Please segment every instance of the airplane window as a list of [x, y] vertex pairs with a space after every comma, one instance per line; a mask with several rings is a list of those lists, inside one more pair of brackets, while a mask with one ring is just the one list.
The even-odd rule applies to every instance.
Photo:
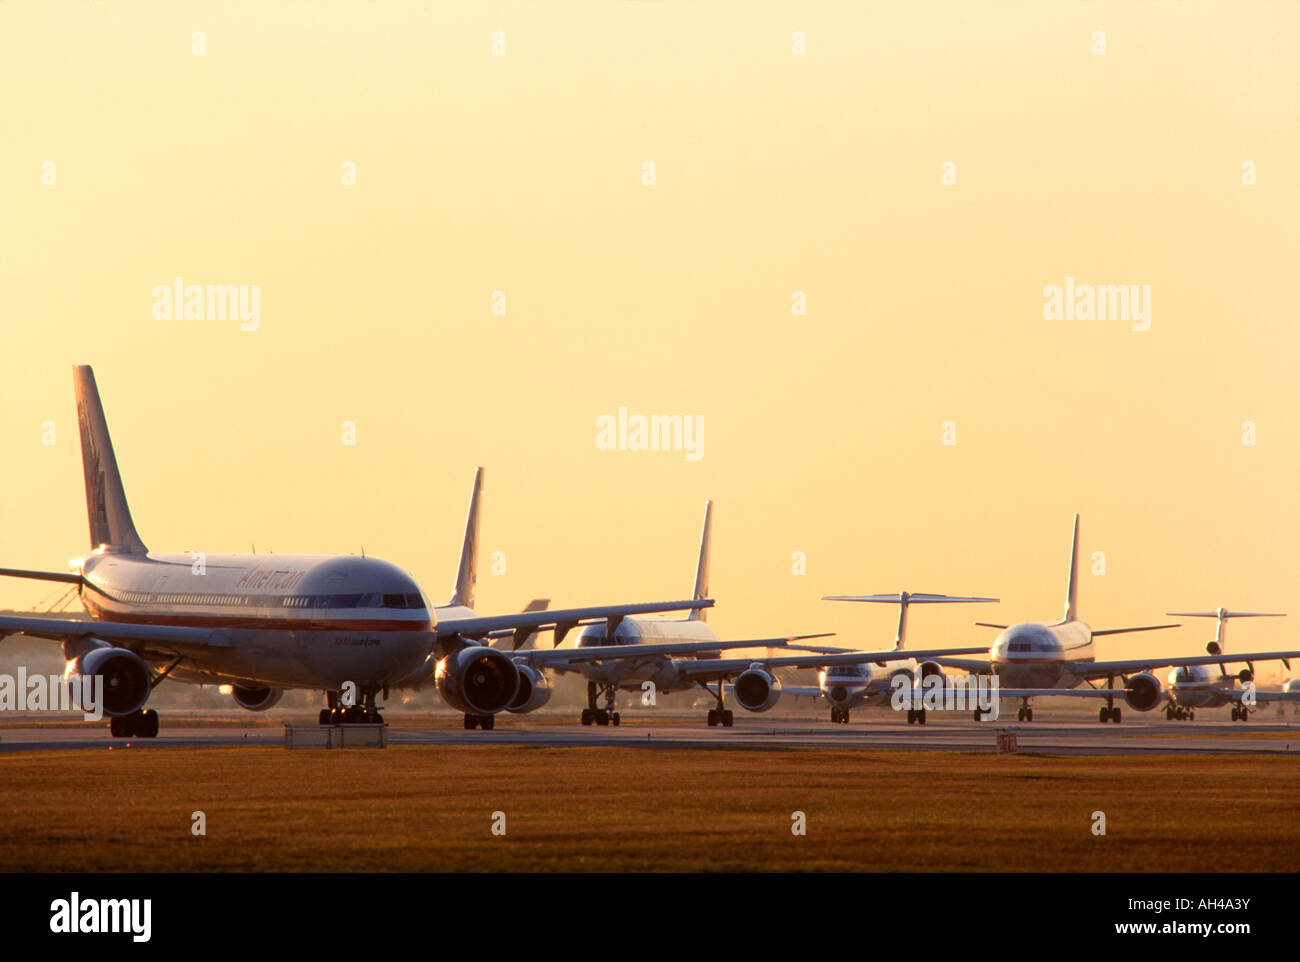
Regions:
[[393, 608], [401, 608], [405, 607], [405, 596], [402, 594], [385, 594], [383, 597], [383, 606]]

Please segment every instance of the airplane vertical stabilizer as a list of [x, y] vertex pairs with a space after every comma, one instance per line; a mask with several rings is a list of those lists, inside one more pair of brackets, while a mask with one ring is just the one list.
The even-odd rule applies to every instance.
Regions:
[[481, 523], [481, 505], [484, 477], [484, 469], [478, 466], [475, 476], [454, 595], [449, 604], [473, 608], [474, 604], [477, 573], [477, 563], [480, 527]]
[[[702, 532], [699, 557], [694, 589], [692, 600], [703, 600], [708, 597], [709, 587], [709, 572], [711, 545], [711, 527], [713, 502], [709, 499], [706, 503], [706, 510]], [[706, 609], [693, 609], [690, 614], [688, 620], [706, 621]]]
[[1069, 576], [1063, 621], [1068, 622], [1078, 620], [1077, 610], [1078, 559], [1079, 555], [1078, 543], [1079, 537], [1079, 515], [1075, 514], [1074, 521]]
[[129, 510], [92, 368], [87, 365], [76, 365], [74, 369], [74, 384], [81, 443], [91, 544], [92, 548], [108, 545], [124, 548], [134, 553], [146, 554], [147, 550], [135, 529]]

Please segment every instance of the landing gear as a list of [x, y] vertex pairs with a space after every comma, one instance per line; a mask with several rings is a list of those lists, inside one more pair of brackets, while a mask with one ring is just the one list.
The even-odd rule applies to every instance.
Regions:
[[[384, 724], [382, 715], [376, 704], [376, 699], [380, 689], [376, 687], [367, 687], [361, 690], [362, 704], [346, 706], [342, 703], [339, 692], [326, 692], [328, 708], [320, 710], [317, 722], [322, 725], [365, 724]], [[385, 698], [388, 690], [384, 687]]]
[[129, 737], [152, 738], [157, 736], [159, 729], [159, 715], [152, 709], [144, 709], [125, 716], [115, 716], [110, 718], [110, 732], [113, 737]]
[[[602, 726], [612, 725], [616, 727], [620, 725], [620, 715], [615, 709], [617, 687], [610, 683], [588, 681], [588, 707], [582, 711], [580, 719], [583, 726], [597, 725]], [[604, 708], [597, 707], [598, 699], [603, 694], [605, 702]]]
[[464, 715], [464, 726], [466, 730], [473, 730], [477, 727], [481, 727], [484, 731], [493, 730], [495, 716], [491, 715], [477, 715], [468, 713]]
[[1174, 709], [1171, 705], [1165, 709], [1166, 719], [1169, 720], [1173, 720], [1174, 716]]
[[926, 711], [923, 707], [922, 709], [909, 709], [907, 715], [908, 724], [917, 724], [924, 725], [926, 722]]
[[1033, 718], [1033, 714], [1032, 709], [1027, 706], [1023, 706], [1018, 711], [1018, 720], [1024, 722], [1032, 722]]
[[1113, 706], [1101, 708], [1099, 712], [1099, 722], [1104, 723], [1111, 721], [1119, 725], [1122, 719], [1121, 709]]
[[849, 711], [846, 709], [831, 708], [831, 723], [849, 724]]
[[717, 707], [708, 711], [706, 718], [709, 727], [733, 727], [734, 721], [734, 715], [732, 711], [725, 708], [724, 697], [724, 682], [720, 679], [717, 683], [716, 691], [703, 682], [697, 684], [716, 699]]
[[1249, 717], [1249, 709], [1243, 706], [1241, 706], [1233, 709], [1233, 720], [1247, 721]]

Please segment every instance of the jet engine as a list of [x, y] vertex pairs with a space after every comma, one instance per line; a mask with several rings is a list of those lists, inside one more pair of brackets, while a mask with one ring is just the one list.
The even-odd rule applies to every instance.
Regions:
[[539, 709], [551, 699], [552, 691], [545, 673], [525, 664], [516, 664], [519, 677], [518, 693], [508, 706], [508, 710], [513, 713], [526, 713]]
[[918, 674], [922, 680], [932, 676], [943, 676], [943, 670], [942, 666], [932, 661], [923, 661], [918, 666]]
[[247, 687], [236, 685], [232, 687], [232, 696], [235, 702], [242, 708], [252, 711], [263, 711], [272, 707], [280, 701], [283, 695], [283, 689], [255, 687]]
[[521, 674], [513, 660], [497, 650], [479, 645], [470, 645], [440, 659], [435, 670], [435, 681], [438, 692], [446, 703], [455, 709], [469, 714], [480, 715], [494, 714], [510, 707], [518, 694], [521, 683]]
[[889, 678], [889, 686], [891, 691], [897, 690], [895, 686], [898, 685], [897, 678], [904, 677], [908, 680], [909, 686], [915, 683], [915, 675], [910, 669], [904, 668], [898, 668], [890, 673]]
[[780, 681], [764, 668], [755, 665], [740, 674], [734, 682], [733, 689], [736, 700], [745, 709], [752, 712], [764, 712], [775, 706], [780, 698], [781, 690]]
[[1248, 668], [1243, 668], [1237, 675], [1238, 680], [1243, 684], [1253, 681], [1253, 672]]
[[73, 691], [81, 691], [82, 679], [100, 676], [102, 680], [103, 712], [111, 717], [129, 715], [141, 709], [147, 701], [151, 690], [153, 673], [143, 659], [128, 649], [114, 646], [104, 646], [88, 651], [65, 665], [64, 680], [71, 686], [77, 686]]
[[1155, 676], [1148, 672], [1142, 672], [1127, 678], [1125, 699], [1130, 708], [1139, 711], [1151, 711], [1161, 703], [1163, 691], [1161, 683]]

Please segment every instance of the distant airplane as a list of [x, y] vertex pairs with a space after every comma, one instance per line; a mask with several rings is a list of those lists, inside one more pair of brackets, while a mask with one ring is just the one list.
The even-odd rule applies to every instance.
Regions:
[[[813, 648], [800, 655], [718, 658], [708, 654], [727, 648], [808, 648], [796, 643], [828, 634], [809, 634], [720, 642], [700, 610], [683, 619], [625, 617], [611, 632], [606, 625], [583, 628], [575, 648], [517, 654], [521, 661], [563, 672], [578, 672], [588, 679], [588, 706], [581, 714], [582, 725], [619, 725], [619, 713], [613, 709], [618, 689], [641, 692], [651, 685], [659, 693], [701, 688], [717, 702], [706, 716], [708, 726], [732, 727], [735, 718], [724, 702], [728, 687], [741, 707], [753, 712], [769, 711], [777, 702], [784, 688], [773, 672], [779, 668], [822, 668], [923, 658], [935, 652], [865, 652]], [[697, 600], [708, 594], [713, 502], [707, 501], [693, 596]], [[946, 654], [983, 651], [973, 648], [942, 651]], [[557, 632], [556, 645], [563, 638]]]
[[[1168, 676], [1168, 701], [1165, 711], [1167, 720], [1194, 720], [1196, 708], [1212, 708], [1231, 705], [1231, 720], [1247, 721], [1254, 705], [1293, 699], [1291, 689], [1293, 682], [1280, 691], [1251, 690], [1237, 687], [1238, 682], [1244, 685], [1254, 680], [1254, 665], [1250, 664], [1235, 675], [1227, 672], [1225, 664], [1219, 662], [1219, 673], [1212, 673], [1208, 666], [1196, 665], [1175, 667]], [[1221, 655], [1226, 649], [1226, 621], [1233, 618], [1284, 617], [1286, 614], [1231, 611], [1221, 607], [1212, 612], [1170, 612], [1170, 616], [1216, 618], [1215, 638], [1206, 645], [1210, 655]], [[1290, 666], [1288, 659], [1281, 659], [1289, 670]]]
[[[913, 664], [896, 666], [887, 674], [873, 675], [870, 663], [839, 664], [823, 667], [819, 672], [817, 686], [784, 686], [783, 691], [789, 695], [822, 697], [829, 705], [831, 723], [849, 723], [851, 709], [860, 705], [889, 705], [895, 688], [893, 679], [900, 674], [906, 675], [911, 682], [941, 672], [940, 666], [933, 662], [915, 662], [915, 655], [905, 657]], [[914, 604], [959, 603], [996, 603], [996, 598], [950, 596], [939, 594], [913, 593], [904, 591], [896, 594], [824, 596], [822, 600], [898, 604], [900, 609], [894, 651], [902, 652], [905, 645], [909, 606]], [[925, 724], [926, 709], [907, 710], [907, 724]]]
[[[524, 613], [499, 616], [481, 616], [474, 610], [484, 478], [481, 466], [475, 474], [455, 589], [450, 603], [435, 608], [440, 651], [457, 639], [471, 639], [478, 643], [509, 643], [511, 651], [490, 647], [466, 647], [447, 656], [433, 655], [424, 670], [404, 681], [417, 686], [432, 677], [443, 700], [465, 714], [465, 729], [494, 729], [494, 715], [501, 710], [524, 715], [547, 704], [553, 691], [546, 669], [578, 670], [579, 664], [603, 665], [606, 671], [615, 663], [665, 663], [671, 656], [714, 653], [728, 649], [787, 645], [789, 638], [701, 642], [698, 630], [654, 635], [655, 643], [641, 643], [640, 625], [703, 625], [704, 621], [666, 622], [639, 620], [629, 616], [667, 610], [700, 613], [714, 603], [707, 598], [707, 576], [697, 580], [695, 594], [691, 601], [557, 610], [548, 610], [540, 599], [531, 603]], [[619, 648], [587, 649], [523, 650], [539, 632], [553, 631], [557, 647], [572, 629], [580, 627], [602, 638], [639, 639]], [[514, 696], [503, 703], [497, 698], [492, 709], [464, 679], [507, 677], [513, 673], [519, 680]], [[618, 712], [602, 711], [583, 724], [619, 724]], [[458, 674], [448, 670], [458, 658], [467, 664]]]
[[615, 622], [628, 614], [709, 607], [711, 600], [614, 606], [455, 620], [454, 630], [441, 630], [413, 578], [391, 564], [371, 557], [180, 553], [149, 553], [133, 525], [92, 369], [77, 365], [74, 374], [92, 552], [73, 561], [71, 573], [0, 568], [0, 575], [73, 584], [92, 619], [0, 617], [0, 635], [21, 634], [62, 642], [68, 681], [101, 676], [114, 737], [155, 737], [159, 727], [158, 713], [145, 707], [153, 688], [166, 679], [201, 684], [231, 685], [235, 703], [254, 712], [272, 707], [287, 688], [323, 690], [329, 707], [321, 711], [321, 723], [379, 722], [376, 695], [438, 673], [441, 683], [466, 710], [487, 715], [504, 709], [518, 696], [520, 673], [510, 659], [473, 639], [475, 633], [499, 630], [526, 631], [543, 623], [601, 617]]
[[[1129, 707], [1142, 712], [1157, 709], [1165, 700], [1161, 683], [1151, 672], [1154, 668], [1213, 664], [1225, 661], [1243, 662], [1300, 657], [1300, 652], [1274, 652], [1224, 656], [1220, 655], [1099, 661], [1094, 658], [1093, 639], [1100, 636], [1177, 627], [1173, 624], [1094, 630], [1077, 617], [1077, 585], [1079, 516], [1075, 514], [1066, 602], [1063, 620], [1049, 624], [1025, 622], [1009, 626], [981, 622], [976, 624], [1002, 629], [989, 651], [987, 661], [940, 657], [933, 659], [937, 664], [977, 674], [996, 674], [1001, 696], [1022, 698], [1019, 721], [1033, 721], [1030, 698], [1040, 696], [1067, 696], [1105, 698], [1108, 703], [1099, 710], [1099, 722], [1121, 722], [1121, 710], [1114, 703], [1115, 695], [1122, 693]], [[1078, 688], [1080, 684], [1106, 679], [1106, 689]], [[1114, 678], [1123, 678], [1124, 689], [1114, 689]]]

